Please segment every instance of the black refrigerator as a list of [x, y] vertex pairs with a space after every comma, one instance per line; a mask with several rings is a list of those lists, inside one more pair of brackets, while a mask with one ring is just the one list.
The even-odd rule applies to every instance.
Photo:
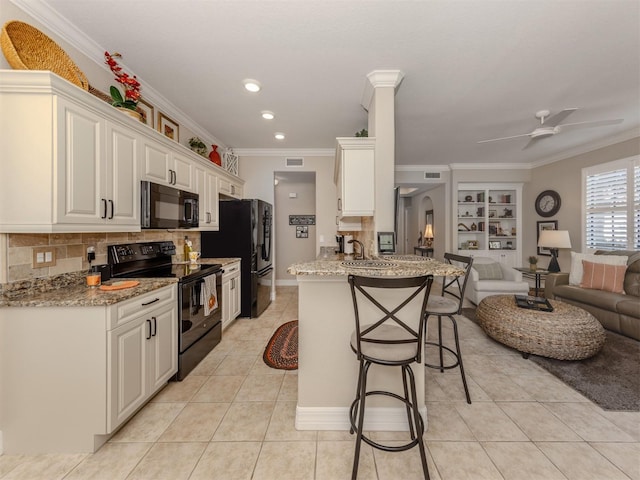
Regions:
[[254, 318], [259, 316], [267, 307], [271, 301], [272, 265], [272, 204], [256, 199], [246, 199], [242, 200], [219, 200], [219, 232], [201, 232], [201, 256], [206, 258], [235, 257], [241, 258], [241, 316]]

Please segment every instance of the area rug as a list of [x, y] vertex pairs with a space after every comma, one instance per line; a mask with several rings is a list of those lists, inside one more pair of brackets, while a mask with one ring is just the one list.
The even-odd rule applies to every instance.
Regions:
[[263, 356], [264, 362], [270, 367], [275, 369], [294, 370], [298, 368], [298, 321], [294, 320], [283, 324], [278, 328], [269, 341], [265, 349]]
[[[578, 361], [571, 361], [559, 360], [532, 355], [528, 358], [597, 404], [605, 410], [616, 411], [640, 411], [640, 342], [613, 332], [606, 330], [606, 341], [601, 351], [593, 357]], [[475, 309], [465, 307], [462, 312], [464, 316], [477, 323], [475, 315]]]

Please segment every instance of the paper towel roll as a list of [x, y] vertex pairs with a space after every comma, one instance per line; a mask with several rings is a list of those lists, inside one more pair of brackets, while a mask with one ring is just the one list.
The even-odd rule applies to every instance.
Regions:
[[353, 235], [345, 235], [344, 238], [344, 254], [353, 254], [354, 250], [353, 245], [353, 243], [348, 243], [353, 239]]

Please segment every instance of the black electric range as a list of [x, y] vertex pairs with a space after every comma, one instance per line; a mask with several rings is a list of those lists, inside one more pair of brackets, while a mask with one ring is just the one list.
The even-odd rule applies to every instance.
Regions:
[[[131, 243], [108, 246], [108, 258], [112, 278], [148, 278], [169, 277], [178, 279], [178, 371], [174, 379], [181, 380], [221, 341], [222, 331], [222, 308], [221, 281], [223, 271], [220, 264], [205, 265], [181, 264], [172, 264], [172, 257], [176, 252], [175, 244], [170, 241]], [[204, 305], [205, 279], [210, 280], [215, 277], [215, 294], [218, 304], [208, 312]]]

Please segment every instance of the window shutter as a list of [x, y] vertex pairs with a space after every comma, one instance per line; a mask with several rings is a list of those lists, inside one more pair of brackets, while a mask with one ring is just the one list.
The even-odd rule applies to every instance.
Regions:
[[623, 250], [627, 248], [627, 169], [620, 169], [586, 176], [586, 247], [594, 249]]

